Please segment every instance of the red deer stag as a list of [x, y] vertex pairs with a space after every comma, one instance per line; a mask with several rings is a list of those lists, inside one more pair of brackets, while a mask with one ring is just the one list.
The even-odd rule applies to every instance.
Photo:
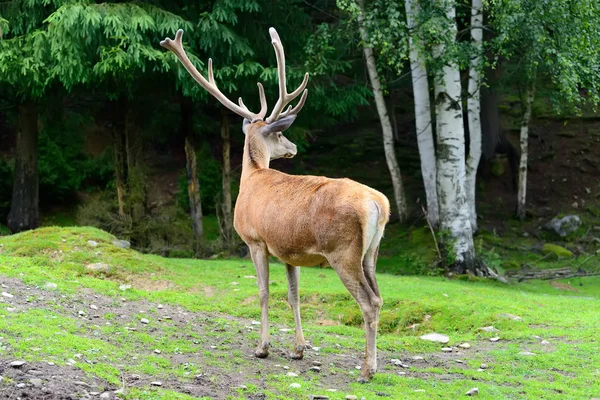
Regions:
[[[263, 86], [258, 82], [261, 107], [259, 114], [252, 113], [239, 97], [239, 105], [226, 98], [216, 85], [210, 58], [208, 65], [208, 80], [203, 77], [189, 60], [182, 46], [182, 29], [177, 32], [174, 40], [167, 38], [159, 44], [175, 54], [192, 77], [224, 106], [244, 118], [243, 129], [245, 140], [240, 188], [235, 207], [234, 228], [248, 246], [256, 270], [260, 295], [261, 317], [261, 340], [254, 354], [260, 358], [267, 357], [270, 343], [268, 318], [269, 276], [268, 255], [275, 256], [285, 263], [288, 281], [288, 298], [295, 320], [295, 346], [290, 356], [294, 359], [302, 359], [306, 345], [301, 325], [298, 288], [299, 278], [299, 266], [330, 265], [359, 305], [365, 322], [366, 338], [366, 354], [359, 381], [367, 383], [377, 370], [376, 338], [379, 315], [382, 304], [375, 273], [379, 244], [389, 217], [389, 201], [382, 193], [349, 179], [334, 179], [318, 176], [293, 176], [269, 168], [269, 161], [283, 157], [290, 158], [296, 155], [296, 146], [280, 133], [290, 127], [307, 99], [308, 72], [299, 87], [291, 93], [287, 93], [284, 51], [279, 37], [274, 28], [269, 29], [276, 55], [279, 81], [279, 98], [269, 117], [265, 119], [267, 107]], [[282, 110], [302, 93], [298, 105]]]

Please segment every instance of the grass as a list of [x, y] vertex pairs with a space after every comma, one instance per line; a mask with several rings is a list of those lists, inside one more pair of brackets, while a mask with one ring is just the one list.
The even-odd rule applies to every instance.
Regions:
[[[114, 299], [112, 303], [146, 301], [179, 307], [186, 312], [221, 313], [218, 317], [195, 320], [182, 327], [159, 322], [153, 307], [124, 320], [114, 311], [106, 312], [96, 328], [82, 325], [74, 309], [58, 305], [50, 309], [31, 309], [17, 313], [7, 312], [8, 305], [0, 298], [0, 336], [4, 337], [0, 356], [38, 360], [53, 360], [59, 365], [81, 353], [92, 362], [75, 364], [87, 374], [101, 378], [112, 385], [119, 385], [122, 372], [177, 379], [184, 382], [204, 368], [211, 368], [228, 373], [244, 369], [248, 374], [246, 391], [232, 392], [230, 396], [242, 398], [249, 393], [263, 393], [269, 398], [304, 398], [327, 389], [331, 381], [328, 376], [305, 373], [296, 378], [286, 377], [284, 371], [254, 377], [256, 361], [240, 350], [240, 345], [254, 345], [259, 337], [257, 331], [246, 328], [249, 320], [259, 318], [257, 287], [251, 260], [201, 260], [167, 259], [118, 248], [111, 244], [113, 236], [93, 228], [48, 228], [0, 238], [0, 276], [18, 277], [29, 285], [42, 287], [48, 282], [56, 283], [60, 293], [68, 298], [84, 289]], [[479, 388], [481, 398], [588, 398], [600, 395], [600, 354], [597, 350], [600, 304], [600, 278], [580, 278], [557, 282], [537, 281], [508, 285], [491, 282], [470, 282], [434, 277], [379, 274], [378, 279], [385, 303], [381, 315], [378, 348], [391, 358], [401, 358], [411, 365], [404, 376], [398, 374], [398, 368], [387, 364], [380, 365], [380, 371], [369, 385], [350, 384], [327, 394], [333, 399], [343, 399], [347, 393], [372, 398], [378, 392], [390, 394], [392, 398], [456, 398], [475, 386]], [[321, 346], [321, 356], [334, 362], [326, 368], [353, 383], [359, 372], [338, 361], [348, 354], [359, 356], [365, 347], [359, 309], [330, 268], [303, 268], [301, 275], [301, 309], [306, 336], [313, 346]], [[294, 325], [288, 305], [285, 272], [282, 265], [272, 262], [270, 311], [275, 347], [292, 348], [292, 335], [280, 335], [277, 327]], [[420, 340], [419, 335], [431, 332], [449, 334], [451, 347], [467, 341], [474, 347], [460, 356], [442, 355], [440, 345]], [[150, 399], [193, 398], [181, 393], [149, 388], [133, 388], [126, 396], [131, 399]], [[108, 276], [86, 272], [84, 264], [103, 261], [113, 267]], [[205, 364], [174, 363], [175, 357], [190, 358], [199, 353]], [[145, 329], [126, 330], [144, 316], [151, 321]], [[412, 355], [420, 355], [431, 361], [423, 365], [409, 361]], [[270, 359], [293, 367], [294, 363], [273, 353]], [[487, 333], [478, 329], [490, 324], [500, 331]], [[488, 370], [477, 372], [480, 363], [491, 365]], [[291, 382], [300, 382], [301, 389], [288, 388]], [[123, 291], [118, 287], [129, 283], [133, 288]], [[502, 338], [496, 344], [489, 341], [493, 335]], [[88, 246], [87, 240], [99, 242], [97, 247]], [[205, 350], [210, 344], [216, 344], [216, 351]], [[198, 326], [204, 327], [204, 335], [198, 335]], [[522, 355], [523, 350], [533, 352], [535, 356]], [[523, 320], [512, 320], [509, 315], [518, 315]], [[465, 364], [455, 363], [456, 358], [464, 358]], [[161, 348], [161, 354], [153, 354], [154, 348]]]

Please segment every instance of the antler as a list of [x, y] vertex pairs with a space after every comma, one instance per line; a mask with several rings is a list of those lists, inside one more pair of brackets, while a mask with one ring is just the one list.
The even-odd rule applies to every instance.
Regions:
[[182, 46], [182, 41], [183, 29], [178, 29], [174, 40], [167, 38], [159, 44], [175, 54], [188, 72], [201, 86], [218, 100], [222, 104], [230, 110], [252, 122], [259, 120], [263, 120], [267, 110], [267, 105], [263, 85], [258, 83], [261, 108], [259, 113], [252, 113], [244, 104], [240, 96], [238, 100], [239, 106], [227, 98], [218, 88], [214, 80], [212, 65], [212, 59], [209, 59], [208, 66], [208, 81], [204, 78], [191, 62]]
[[[309, 74], [306, 73], [302, 82], [298, 88], [291, 93], [287, 93], [286, 83], [285, 60], [285, 56], [282, 44], [278, 34], [275, 29], [271, 27], [269, 31], [276, 54], [278, 68], [279, 88], [279, 98], [266, 122], [271, 123], [285, 116], [296, 114], [302, 109], [308, 94], [308, 89], [305, 89], [308, 82]], [[283, 109], [301, 93], [299, 92], [303, 92], [299, 102], [295, 107], [290, 106], [286, 111], [282, 113]]]

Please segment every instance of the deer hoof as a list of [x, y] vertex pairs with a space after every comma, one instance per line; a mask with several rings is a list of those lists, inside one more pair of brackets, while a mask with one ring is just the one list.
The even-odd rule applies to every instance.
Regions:
[[254, 355], [255, 357], [260, 358], [266, 358], [268, 355], [269, 354], [268, 345], [259, 345], [259, 347], [255, 350]]
[[361, 375], [358, 379], [358, 383], [368, 383], [374, 375], [376, 372], [376, 368], [372, 368], [368, 369], [363, 367], [361, 371]]
[[306, 347], [305, 345], [298, 345], [291, 351], [289, 355], [291, 359], [298, 360], [299, 360], [303, 359], [304, 353], [304, 351]]

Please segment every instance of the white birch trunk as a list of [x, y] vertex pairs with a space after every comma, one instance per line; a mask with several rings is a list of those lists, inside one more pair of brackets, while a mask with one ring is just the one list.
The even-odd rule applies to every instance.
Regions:
[[436, 179], [436, 163], [434, 142], [432, 128], [428, 76], [424, 57], [418, 51], [423, 48], [421, 38], [412, 34], [415, 23], [415, 18], [419, 13], [419, 5], [417, 0], [405, 0], [407, 24], [409, 31], [408, 41], [413, 90], [416, 125], [416, 133], [421, 165], [421, 171], [423, 179], [427, 206], [427, 218], [433, 227], [439, 226], [439, 210]]
[[522, 220], [524, 220], [526, 216], [526, 201], [527, 179], [528, 149], [528, 143], [529, 127], [532, 111], [532, 105], [535, 94], [535, 79], [533, 79], [531, 83], [527, 88], [525, 109], [520, 131], [520, 158], [518, 184], [517, 209], [517, 216]]
[[[437, 149], [437, 173], [438, 195], [440, 207], [441, 230], [449, 233], [451, 239], [446, 241], [446, 247], [449, 243], [454, 247], [447, 250], [452, 258], [454, 268], [457, 273], [476, 272], [475, 254], [465, 186], [466, 169], [465, 162], [465, 144], [463, 120], [461, 101], [461, 86], [459, 66], [453, 62], [449, 62], [443, 69], [435, 81]], [[455, 5], [446, 5], [447, 18], [452, 22], [447, 35], [456, 38]], [[434, 46], [434, 56], [438, 57], [444, 53], [446, 47], [442, 44]]]
[[382, 128], [384, 149], [386, 160], [391, 177], [394, 191], [394, 197], [400, 221], [405, 221], [407, 217], [407, 206], [402, 181], [401, 172], [397, 160], [394, 147], [394, 143], [393, 132], [379, 78], [376, 67], [373, 51], [369, 44], [368, 34], [363, 25], [363, 15], [364, 9], [362, 0], [358, 2], [360, 9], [358, 19], [359, 26], [367, 68], [375, 99], [376, 106]]
[[467, 114], [469, 129], [470, 140], [469, 153], [467, 160], [466, 192], [470, 211], [470, 221], [473, 232], [477, 231], [476, 192], [476, 177], [482, 151], [481, 108], [480, 94], [481, 74], [482, 48], [482, 25], [483, 19], [482, 0], [472, 0], [471, 31], [472, 42], [477, 52], [475, 57], [471, 60], [469, 73], [468, 90], [469, 96], [467, 102]]

